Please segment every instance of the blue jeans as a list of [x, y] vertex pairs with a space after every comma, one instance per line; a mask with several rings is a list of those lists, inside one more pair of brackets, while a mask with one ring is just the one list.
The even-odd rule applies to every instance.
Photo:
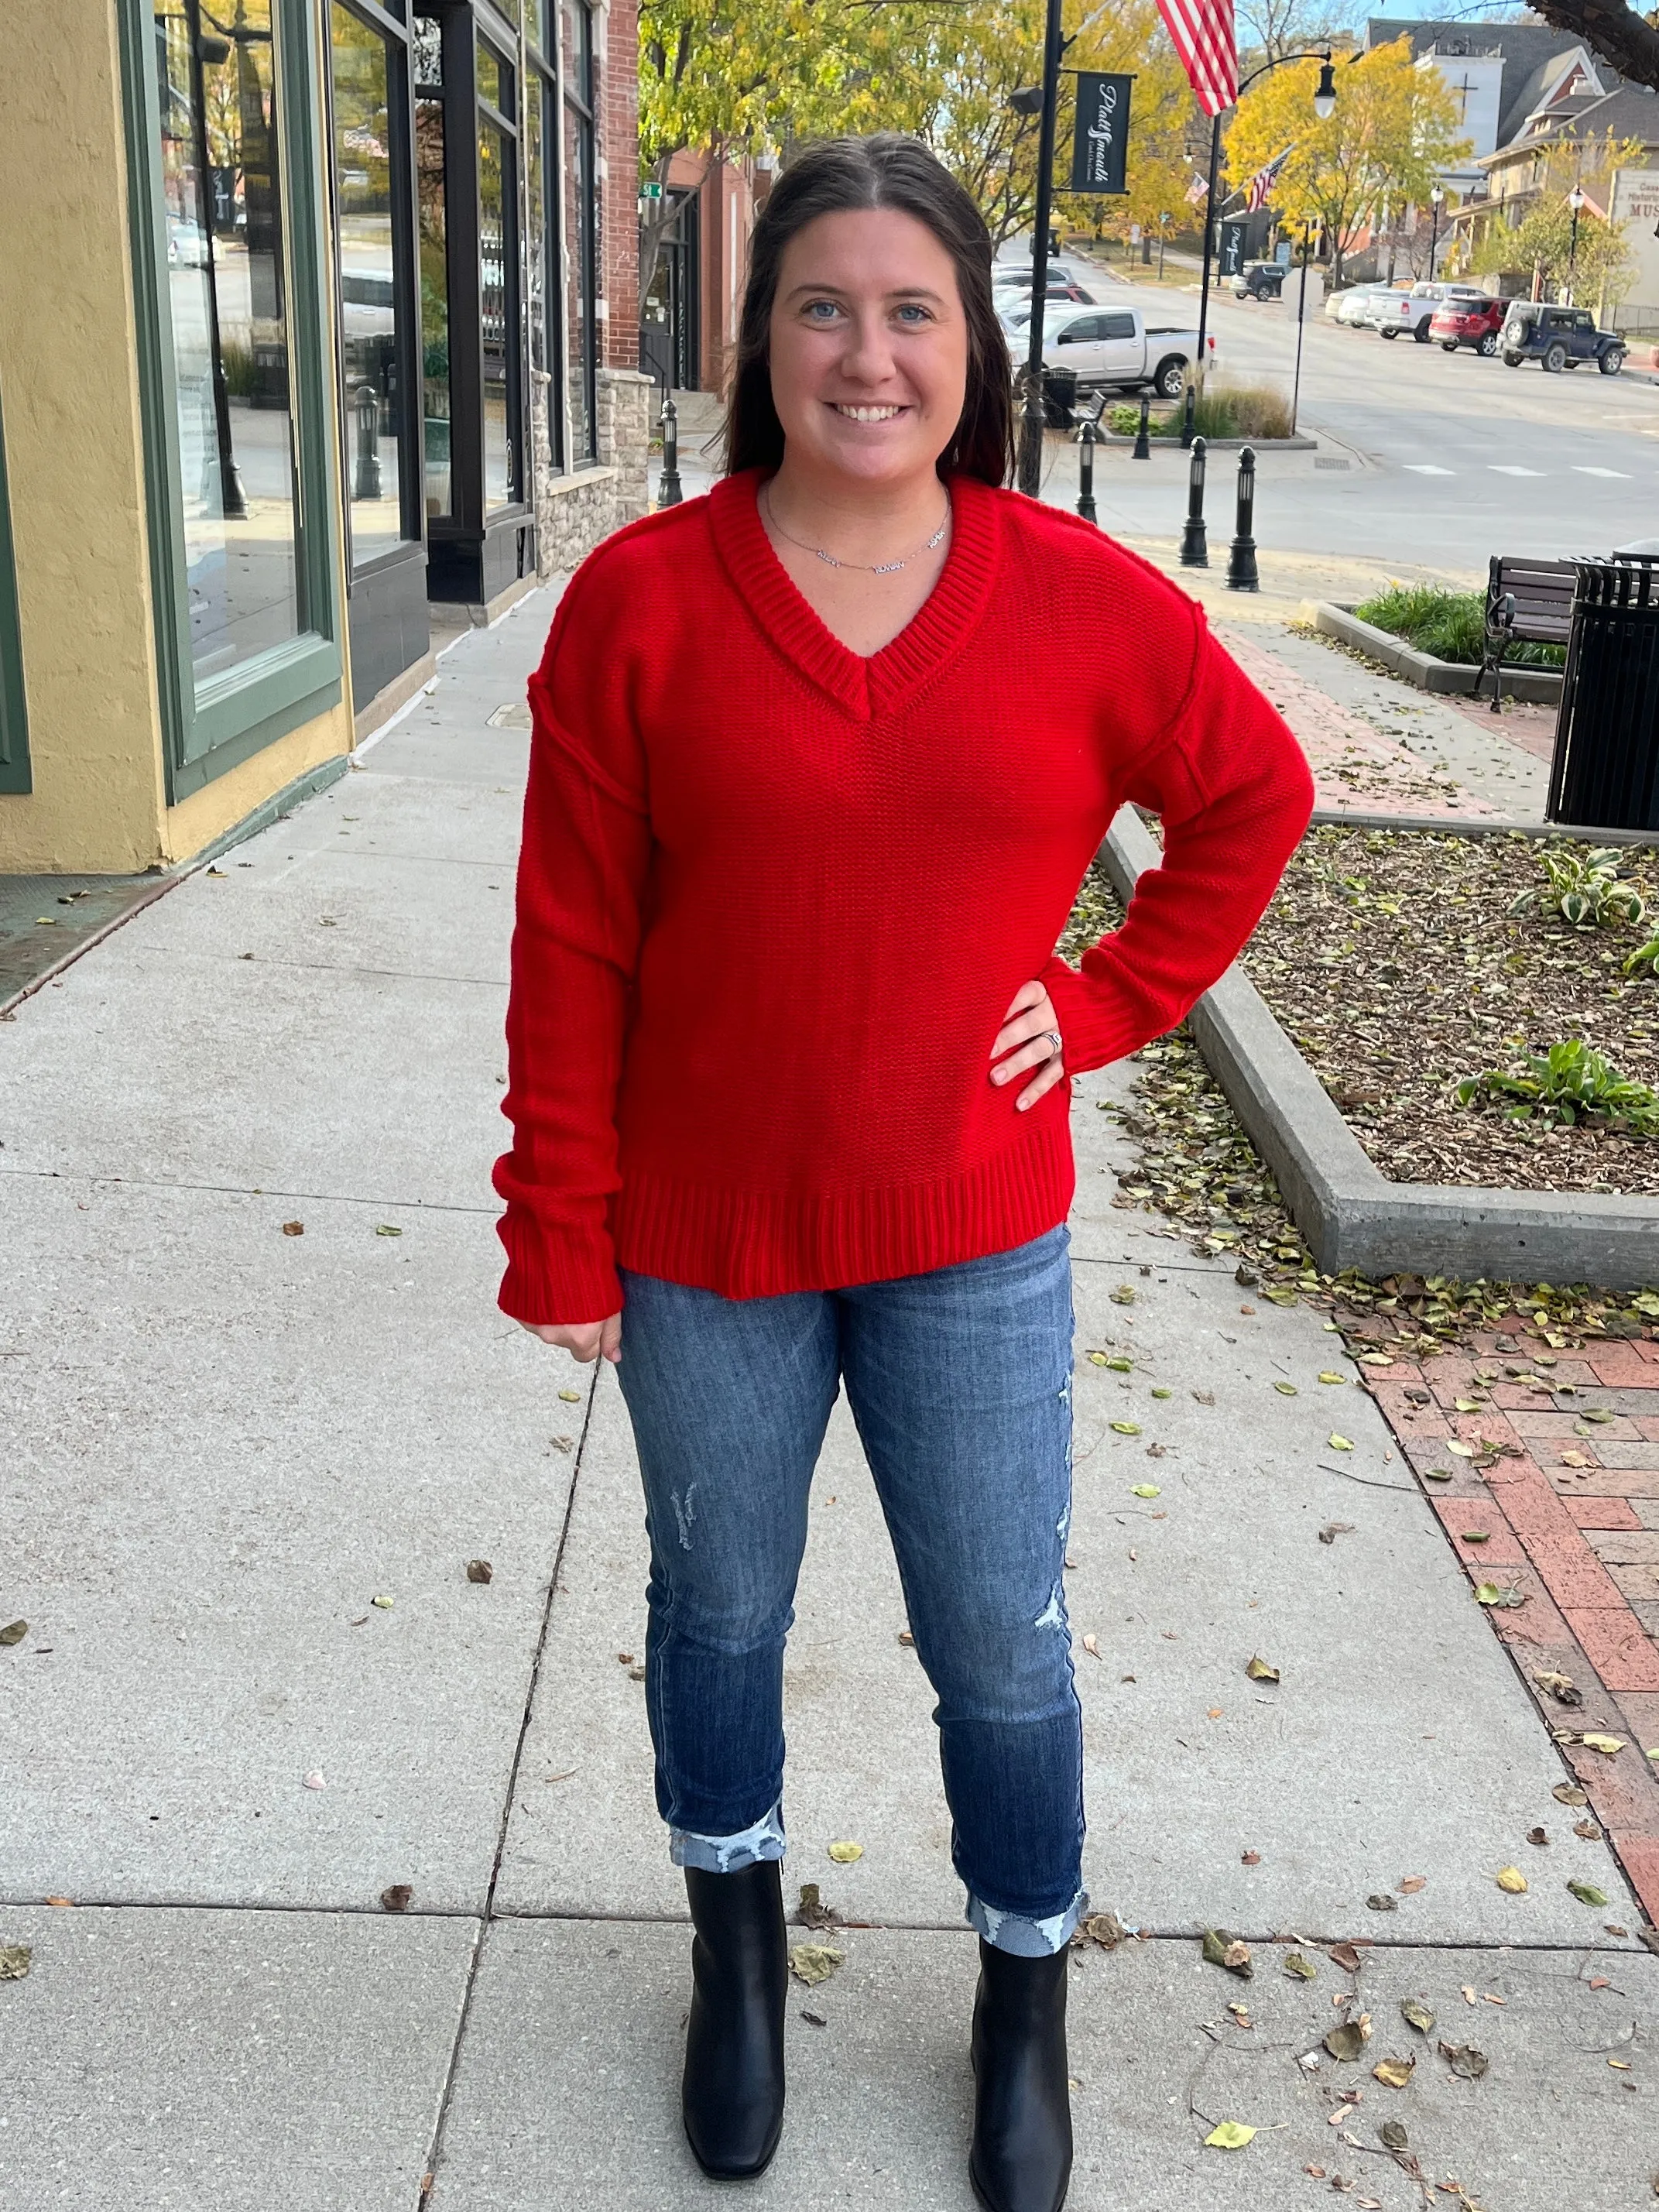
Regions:
[[1062, 1576], [1071, 1507], [1072, 1309], [1068, 1234], [1062, 1226], [1019, 1248], [935, 1271], [842, 1290], [737, 1300], [626, 1271], [620, 1381], [634, 1428], [645, 1486], [651, 1562], [645, 1696], [656, 1756], [656, 1793], [677, 1863], [728, 1871], [783, 1853], [781, 1662], [807, 1531], [809, 1487], [839, 1384], [843, 1379], [893, 1542], [916, 1650], [933, 1687], [955, 1866], [969, 1893], [968, 1919], [993, 1944], [1030, 1956], [1059, 1950], [1082, 1917], [1082, 1741]]

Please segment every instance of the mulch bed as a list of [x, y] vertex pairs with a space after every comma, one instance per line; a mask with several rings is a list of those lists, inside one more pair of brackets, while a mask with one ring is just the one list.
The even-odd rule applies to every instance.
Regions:
[[[1371, 1159], [1392, 1180], [1550, 1190], [1659, 1194], [1659, 1144], [1585, 1122], [1564, 1129], [1507, 1120], [1498, 1109], [1459, 1106], [1454, 1093], [1459, 1078], [1516, 1065], [1522, 1054], [1581, 1036], [1627, 1077], [1659, 1084], [1659, 980], [1623, 977], [1622, 960], [1650, 935], [1648, 926], [1576, 928], [1538, 907], [1511, 916], [1514, 899], [1541, 880], [1534, 841], [1508, 836], [1469, 839], [1416, 832], [1359, 831], [1333, 825], [1309, 833], [1243, 957], [1246, 972], [1323, 1083]], [[1621, 857], [1621, 872], [1655, 908], [1654, 855], [1636, 847]]]

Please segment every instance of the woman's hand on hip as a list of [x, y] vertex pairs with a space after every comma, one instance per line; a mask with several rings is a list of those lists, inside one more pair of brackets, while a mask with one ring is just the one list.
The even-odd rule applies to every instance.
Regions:
[[580, 1362], [592, 1363], [600, 1355], [614, 1364], [621, 1360], [622, 1316], [620, 1310], [598, 1323], [570, 1325], [520, 1324], [531, 1334], [546, 1343], [568, 1351]]
[[1028, 1109], [1064, 1078], [1063, 1048], [1054, 1006], [1044, 984], [1034, 979], [1023, 985], [1014, 996], [991, 1050], [991, 1082], [1002, 1086], [1030, 1070], [1039, 1071], [1014, 1099], [1017, 1109]]

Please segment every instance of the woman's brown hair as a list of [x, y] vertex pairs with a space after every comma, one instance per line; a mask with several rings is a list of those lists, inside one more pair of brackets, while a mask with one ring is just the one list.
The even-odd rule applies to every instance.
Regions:
[[727, 473], [758, 465], [775, 470], [783, 457], [784, 434], [773, 402], [768, 352], [769, 325], [783, 252], [792, 238], [817, 216], [834, 212], [890, 208], [902, 211], [925, 225], [951, 256], [968, 328], [969, 356], [963, 409], [951, 440], [939, 459], [939, 473], [959, 471], [997, 486], [1009, 480], [1013, 461], [1012, 371], [1004, 333], [993, 307], [993, 246], [985, 222], [969, 194], [922, 143], [899, 133], [882, 133], [863, 137], [851, 137], [804, 145], [784, 167], [755, 222], [724, 441]]

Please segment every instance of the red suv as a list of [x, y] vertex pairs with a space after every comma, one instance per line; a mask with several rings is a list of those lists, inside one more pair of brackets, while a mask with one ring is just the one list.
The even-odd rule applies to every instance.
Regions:
[[1462, 346], [1468, 346], [1485, 356], [1495, 356], [1498, 349], [1498, 332], [1504, 323], [1508, 302], [1482, 295], [1449, 293], [1431, 319], [1429, 336], [1446, 351], [1454, 353]]

